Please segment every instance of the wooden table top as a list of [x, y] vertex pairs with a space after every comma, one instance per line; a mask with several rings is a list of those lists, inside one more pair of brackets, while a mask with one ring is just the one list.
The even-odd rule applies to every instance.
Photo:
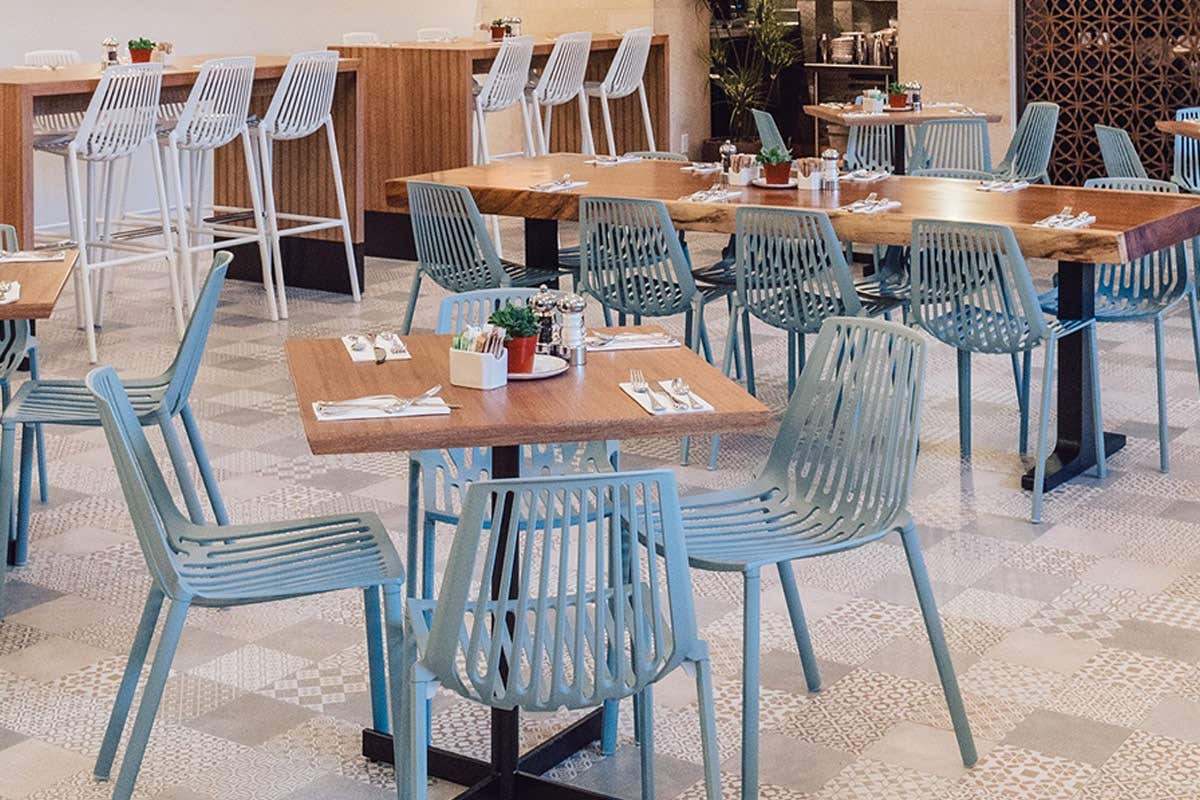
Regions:
[[1003, 118], [1000, 114], [985, 112], [977, 112], [973, 115], [958, 113], [954, 109], [962, 109], [962, 105], [955, 104], [943, 106], [925, 106], [921, 111], [908, 111], [882, 112], [878, 114], [865, 114], [853, 108], [835, 108], [823, 105], [805, 105], [803, 108], [806, 114], [831, 123], [847, 126], [874, 126], [895, 125], [908, 126], [936, 120], [982, 118], [991, 123], [999, 122]]
[[[449, 336], [418, 333], [404, 338], [413, 359], [376, 364], [351, 361], [340, 339], [290, 339], [285, 344], [287, 359], [311, 453], [318, 454], [401, 452], [435, 448], [506, 445], [757, 430], [769, 425], [769, 409], [687, 347], [588, 354], [587, 365], [548, 379], [510, 382], [506, 387], [485, 391], [452, 386], [449, 381]], [[317, 422], [311, 403], [379, 394], [415, 395], [439, 383], [446, 402], [463, 406], [444, 416]], [[617, 386], [628, 379], [630, 367], [641, 368], [649, 381], [685, 376], [694, 392], [715, 406], [715, 411], [656, 416], [647, 413]]]
[[0, 320], [25, 319], [45, 319], [49, 318], [73, 269], [78, 253], [74, 250], [67, 250], [65, 260], [54, 262], [16, 262], [0, 264], [0, 281], [19, 281], [21, 288], [21, 296], [17, 302], [0, 306]]
[[[93, 91], [98, 84], [102, 71], [97, 62], [88, 62], [51, 69], [19, 67], [0, 68], [0, 86], [15, 86], [36, 95], [71, 94]], [[209, 59], [228, 57], [221, 55], [176, 56], [171, 65], [163, 67], [163, 87], [193, 84], [198, 75], [202, 64]], [[279, 78], [282, 74], [290, 57], [284, 55], [256, 55], [255, 79]], [[339, 72], [356, 71], [359, 65], [357, 60], [344, 58], [339, 61]]]
[[[1184, 195], [1153, 194], [1038, 185], [1007, 194], [980, 192], [975, 181], [899, 176], [868, 184], [843, 181], [837, 191], [787, 190], [733, 187], [742, 194], [723, 203], [699, 203], [678, 199], [712, 185], [716, 177], [683, 171], [679, 163], [650, 161], [605, 167], [584, 164], [586, 157], [575, 154], [556, 154], [530, 159], [511, 159], [410, 177], [414, 179], [463, 185], [471, 189], [482, 212], [537, 219], [577, 220], [580, 196], [606, 196], [662, 199], [679, 229], [731, 233], [736, 232], [736, 210], [741, 204], [823, 210], [829, 213], [840, 239], [867, 244], [908, 245], [913, 219], [998, 223], [1011, 226], [1024, 253], [1030, 257], [1097, 263], [1120, 263], [1200, 235], [1200, 198]], [[1033, 223], [1067, 207], [1094, 214], [1098, 221], [1086, 229], [1060, 230], [1034, 227]], [[874, 214], [848, 213], [837, 209], [872, 193], [901, 201], [901, 208]], [[575, 190], [552, 193], [533, 191], [528, 187], [566, 174], [589, 183]], [[388, 204], [399, 211], [407, 212], [406, 180], [402, 178], [387, 181]]]
[[[367, 45], [352, 45], [334, 44], [329, 47], [342, 52], [359, 48], [375, 48], [466, 53], [477, 59], [495, 57], [501, 43], [493, 41], [482, 41], [469, 37], [460, 37], [449, 41], [433, 41], [429, 42], [405, 41]], [[593, 33], [591, 49], [595, 51], [615, 50], [619, 45], [622, 37], [618, 34], [606, 33]], [[555, 40], [554, 35], [535, 35], [534, 55], [548, 55], [553, 48]], [[669, 40], [667, 34], [655, 34], [651, 41], [651, 45], [663, 45]]]
[[1200, 139], [1200, 121], [1182, 120], [1184, 121], [1172, 120], [1160, 120], [1155, 123], [1157, 129], [1168, 134], [1182, 136], [1195, 139]]

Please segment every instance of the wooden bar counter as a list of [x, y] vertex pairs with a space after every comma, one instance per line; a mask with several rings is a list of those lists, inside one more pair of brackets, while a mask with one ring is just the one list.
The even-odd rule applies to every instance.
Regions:
[[[36, 114], [84, 111], [102, 75], [97, 64], [81, 64], [54, 69], [0, 68], [0, 157], [3, 179], [0, 183], [0, 221], [16, 225], [24, 247], [34, 245], [34, 180], [33, 119]], [[330, 174], [328, 152], [323, 135], [301, 140], [276, 143], [274, 156], [277, 206], [281, 212], [336, 217], [336, 198]], [[332, 111], [360, 276], [362, 281], [363, 201], [363, 127], [360, 117], [363, 89], [356, 60], [341, 60]], [[336, 229], [283, 239], [285, 274], [288, 285], [349, 293], [349, 283], [340, 231]], [[250, 201], [239, 141], [217, 151], [214, 161], [214, 199], [217, 204], [250, 208]], [[218, 56], [181, 56], [164, 69], [161, 103], [184, 102], [205, 60]], [[288, 60], [287, 56], [257, 55], [250, 112], [264, 114]], [[256, 247], [239, 247], [229, 277], [262, 280]], [[150, 171], [149, 161], [138, 160], [134, 168]], [[60, 181], [61, 169], [49, 173]]]
[[[359, 62], [364, 84], [364, 123], [369, 132], [365, 144], [365, 193], [367, 254], [398, 258], [410, 250], [411, 230], [399, 224], [386, 199], [385, 182], [392, 178], [466, 166], [471, 163], [471, 129], [472, 75], [486, 73], [498, 51], [499, 43], [462, 39], [444, 42], [409, 42], [360, 46], [335, 45], [330, 48]], [[664, 150], [669, 127], [668, 36], [654, 35], [644, 78], [652, 122]], [[611, 101], [614, 134], [619, 152], [647, 148], [637, 97]], [[583, 146], [576, 103], [554, 108], [550, 151], [582, 152]], [[594, 34], [586, 79], [599, 81], [606, 75], [621, 39], [618, 34]], [[538, 34], [534, 51], [534, 67], [544, 64], [554, 45], [553, 37]], [[598, 103], [591, 104], [593, 136], [599, 150], [605, 151], [605, 138]]]

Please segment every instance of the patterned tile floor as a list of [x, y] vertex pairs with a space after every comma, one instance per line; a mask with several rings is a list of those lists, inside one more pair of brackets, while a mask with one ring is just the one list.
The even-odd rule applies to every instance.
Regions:
[[[1104, 401], [1108, 427], [1131, 435], [1103, 483], [1086, 477], [1048, 495], [1045, 525], [1028, 524], [1028, 496], [1017, 489], [1016, 418], [1009, 365], [1003, 359], [976, 359], [974, 463], [958, 458], [953, 353], [932, 345], [919, 469], [912, 503], [982, 758], [973, 770], [960, 765], [898, 541], [887, 541], [796, 568], [826, 683], [820, 694], [806, 694], [778, 583], [765, 581], [761, 765], [764, 797], [812, 800], [1067, 798], [1192, 798], [1200, 796], [1200, 403], [1185, 318], [1167, 322], [1172, 472], [1157, 472], [1152, 335], [1144, 325], [1101, 328]], [[393, 773], [358, 756], [360, 726], [368, 717], [359, 597], [346, 594], [250, 609], [192, 612], [142, 772], [137, 797], [180, 800], [384, 798]], [[0, 798], [6, 800], [92, 800], [109, 796], [89, 775], [148, 580], [100, 430], [49, 429], [52, 502], [34, 509], [30, 562], [10, 573], [8, 618], [0, 625]], [[262, 294], [250, 285], [232, 282], [226, 289], [193, 399], [235, 522], [356, 508], [379, 511], [399, 541], [403, 533], [406, 466], [402, 456], [314, 457], [307, 452], [280, 347], [287, 336], [325, 336], [399, 326], [411, 277], [410, 264], [369, 259], [366, 300], [358, 308], [343, 298], [295, 290], [290, 323], [265, 323]], [[102, 357], [129, 375], [150, 374], [168, 363], [175, 347], [162, 274], [147, 266], [120, 275], [100, 343]], [[694, 574], [702, 632], [712, 645], [726, 795], [736, 796], [739, 746], [740, 586], [736, 577]], [[694, 697], [684, 676], [672, 676], [656, 694], [659, 796], [702, 797]], [[676, 441], [626, 441], [626, 465], [674, 465], [687, 491], [743, 483], [764, 456], [773, 432], [724, 439], [719, 472], [676, 465]], [[557, 770], [563, 779], [631, 798], [637, 795], [637, 758], [627, 711], [621, 749], [610, 759], [588, 750]], [[40, 333], [47, 376], [78, 376], [86, 371], [82, 342], [68, 299]], [[446, 696], [438, 698], [433, 735], [444, 745], [484, 755], [487, 729], [481, 710]], [[756, 340], [762, 397], [778, 412], [784, 407], [783, 340], [764, 329]], [[534, 742], [563, 722], [554, 715], [531, 720], [525, 735]], [[431, 325], [438, 292], [431, 290], [421, 303], [418, 327]], [[718, 307], [709, 314], [715, 343], [722, 347], [726, 314]], [[712, 255], [720, 240], [697, 236], [691, 242], [698, 259]], [[456, 787], [434, 784], [433, 796], [450, 796]]]

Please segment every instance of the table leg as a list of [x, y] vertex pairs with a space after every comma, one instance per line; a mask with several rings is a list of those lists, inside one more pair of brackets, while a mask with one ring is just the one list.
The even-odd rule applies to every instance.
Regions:
[[[1060, 340], [1058, 347], [1057, 440], [1046, 464], [1045, 487], [1048, 491], [1096, 466], [1091, 375], [1087, 336], [1083, 331]], [[1059, 292], [1059, 318], [1064, 319], [1094, 319], [1095, 264], [1063, 261], [1058, 264]], [[1126, 438], [1123, 434], [1105, 432], [1105, 451], [1108, 457], [1125, 446]], [[1022, 487], [1030, 491], [1033, 486], [1033, 470], [1022, 477]]]
[[[493, 710], [491, 714], [491, 759], [484, 761], [433, 747], [428, 750], [428, 772], [430, 776], [469, 787], [457, 800], [492, 798], [504, 800], [615, 800], [611, 797], [540, 777], [544, 773], [600, 738], [602, 714], [600, 710], [591, 713], [523, 755], [519, 751], [520, 711]], [[492, 456], [492, 477], [496, 479], [520, 477], [520, 447], [493, 447]], [[363, 755], [375, 761], [393, 763], [392, 736], [371, 729], [363, 730]], [[506, 529], [511, 508], [507, 507], [501, 513], [500, 530]], [[498, 592], [500, 577], [496, 573], [493, 580], [493, 593]], [[515, 591], [519, 581], [513, 580], [510, 587]], [[500, 542], [496, 552], [504, 552], [504, 545]]]
[[[557, 219], [532, 219], [526, 218], [524, 222], [525, 256], [525, 265], [530, 268], [559, 269], [558, 253], [559, 245]], [[551, 282], [550, 288], [559, 289], [559, 282], [557, 279]]]
[[895, 175], [906, 175], [906, 126], [897, 124], [893, 126], [893, 166]]

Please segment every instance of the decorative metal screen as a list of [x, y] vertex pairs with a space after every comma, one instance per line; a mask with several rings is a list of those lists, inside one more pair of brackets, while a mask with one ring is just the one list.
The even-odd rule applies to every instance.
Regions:
[[1019, 53], [1025, 101], [1050, 100], [1063, 108], [1049, 172], [1054, 183], [1077, 184], [1104, 171], [1093, 127], [1098, 123], [1127, 128], [1151, 177], [1166, 178], [1170, 175], [1173, 139], [1154, 128], [1156, 120], [1173, 118], [1177, 108], [1200, 105], [1200, 0], [1021, 0], [1019, 28], [1023, 41], [1023, 53]]

